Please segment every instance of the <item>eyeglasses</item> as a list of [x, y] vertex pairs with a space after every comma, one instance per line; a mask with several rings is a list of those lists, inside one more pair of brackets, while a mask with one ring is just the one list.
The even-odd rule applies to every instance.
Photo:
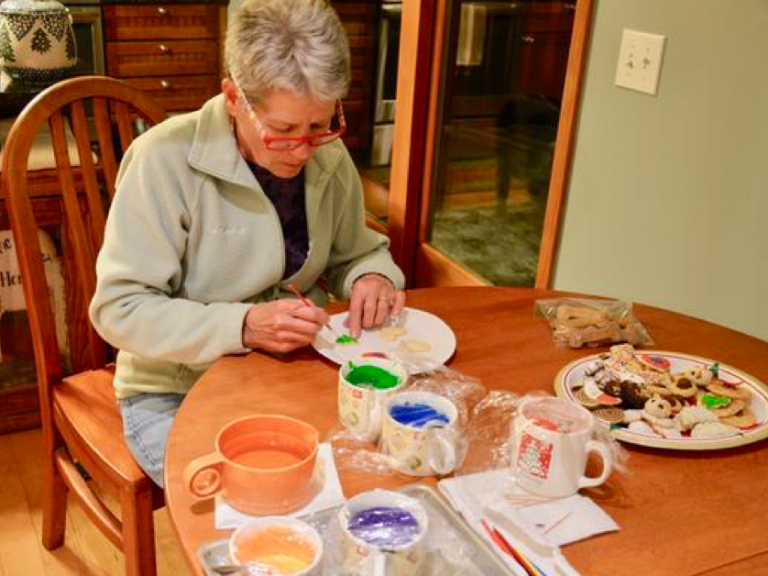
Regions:
[[232, 78], [233, 83], [238, 93], [238, 97], [244, 107], [249, 119], [254, 125], [267, 149], [274, 151], [287, 151], [296, 149], [305, 143], [313, 147], [318, 147], [330, 143], [343, 135], [346, 129], [346, 124], [341, 101], [337, 100], [335, 107], [335, 114], [338, 118], [339, 125], [337, 129], [301, 137], [279, 137], [268, 134], [267, 130], [257, 116], [255, 111], [237, 82]]

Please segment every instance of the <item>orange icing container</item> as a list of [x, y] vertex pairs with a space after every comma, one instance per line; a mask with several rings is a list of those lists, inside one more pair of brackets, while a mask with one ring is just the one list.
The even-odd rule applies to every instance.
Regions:
[[300, 576], [310, 573], [321, 560], [323, 548], [322, 539], [314, 528], [301, 520], [283, 517], [264, 517], [248, 523], [235, 531], [230, 540], [230, 555], [236, 564], [249, 566], [249, 572], [267, 576]]

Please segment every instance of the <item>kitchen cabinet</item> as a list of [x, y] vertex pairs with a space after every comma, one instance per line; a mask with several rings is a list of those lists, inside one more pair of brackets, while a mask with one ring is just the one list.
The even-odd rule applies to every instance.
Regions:
[[560, 102], [562, 97], [573, 23], [575, 3], [563, 2], [541, 2], [531, 4], [529, 9], [522, 19], [521, 32], [519, 39], [517, 82], [517, 89], [519, 93], [530, 95], [545, 96]]
[[220, 91], [222, 53], [221, 44], [225, 22], [225, 7], [215, 4], [169, 4], [112, 4], [104, 6], [105, 46], [107, 74], [124, 80], [147, 92], [170, 112], [193, 111]]
[[[148, 92], [171, 113], [197, 109], [208, 99], [218, 93], [223, 72], [223, 41], [226, 25], [226, 6], [215, 4], [109, 4], [104, 6], [106, 68], [109, 75], [123, 79]], [[352, 82], [344, 106], [348, 127], [343, 140], [352, 152], [369, 148], [371, 135], [371, 101], [376, 40], [375, 23], [377, 4], [369, 1], [334, 0], [333, 4], [347, 32], [351, 55]]]

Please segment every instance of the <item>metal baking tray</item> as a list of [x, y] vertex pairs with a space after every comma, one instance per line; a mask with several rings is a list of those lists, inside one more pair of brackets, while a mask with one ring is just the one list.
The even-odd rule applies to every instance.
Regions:
[[[429, 526], [425, 544], [427, 551], [427, 560], [419, 570], [418, 576], [508, 576], [514, 574], [479, 535], [467, 524], [433, 488], [423, 484], [413, 484], [397, 490], [416, 499], [423, 505], [429, 517]], [[334, 556], [339, 546], [333, 529], [339, 506], [301, 517], [317, 529], [324, 539], [325, 549], [323, 560], [317, 572], [317, 576], [348, 576], [339, 574]], [[201, 546], [197, 553], [201, 565], [207, 576], [222, 576], [214, 569], [218, 566], [231, 565], [231, 559], [228, 553], [229, 538], [225, 538]]]

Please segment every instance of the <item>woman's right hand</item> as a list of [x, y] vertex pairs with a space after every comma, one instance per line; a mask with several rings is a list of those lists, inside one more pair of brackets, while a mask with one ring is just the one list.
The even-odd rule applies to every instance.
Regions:
[[322, 309], [314, 305], [309, 306], [298, 300], [290, 299], [283, 299], [253, 305], [246, 314], [243, 326], [243, 343], [245, 347], [280, 353], [290, 352], [313, 342], [317, 334], [329, 320], [328, 314]]

